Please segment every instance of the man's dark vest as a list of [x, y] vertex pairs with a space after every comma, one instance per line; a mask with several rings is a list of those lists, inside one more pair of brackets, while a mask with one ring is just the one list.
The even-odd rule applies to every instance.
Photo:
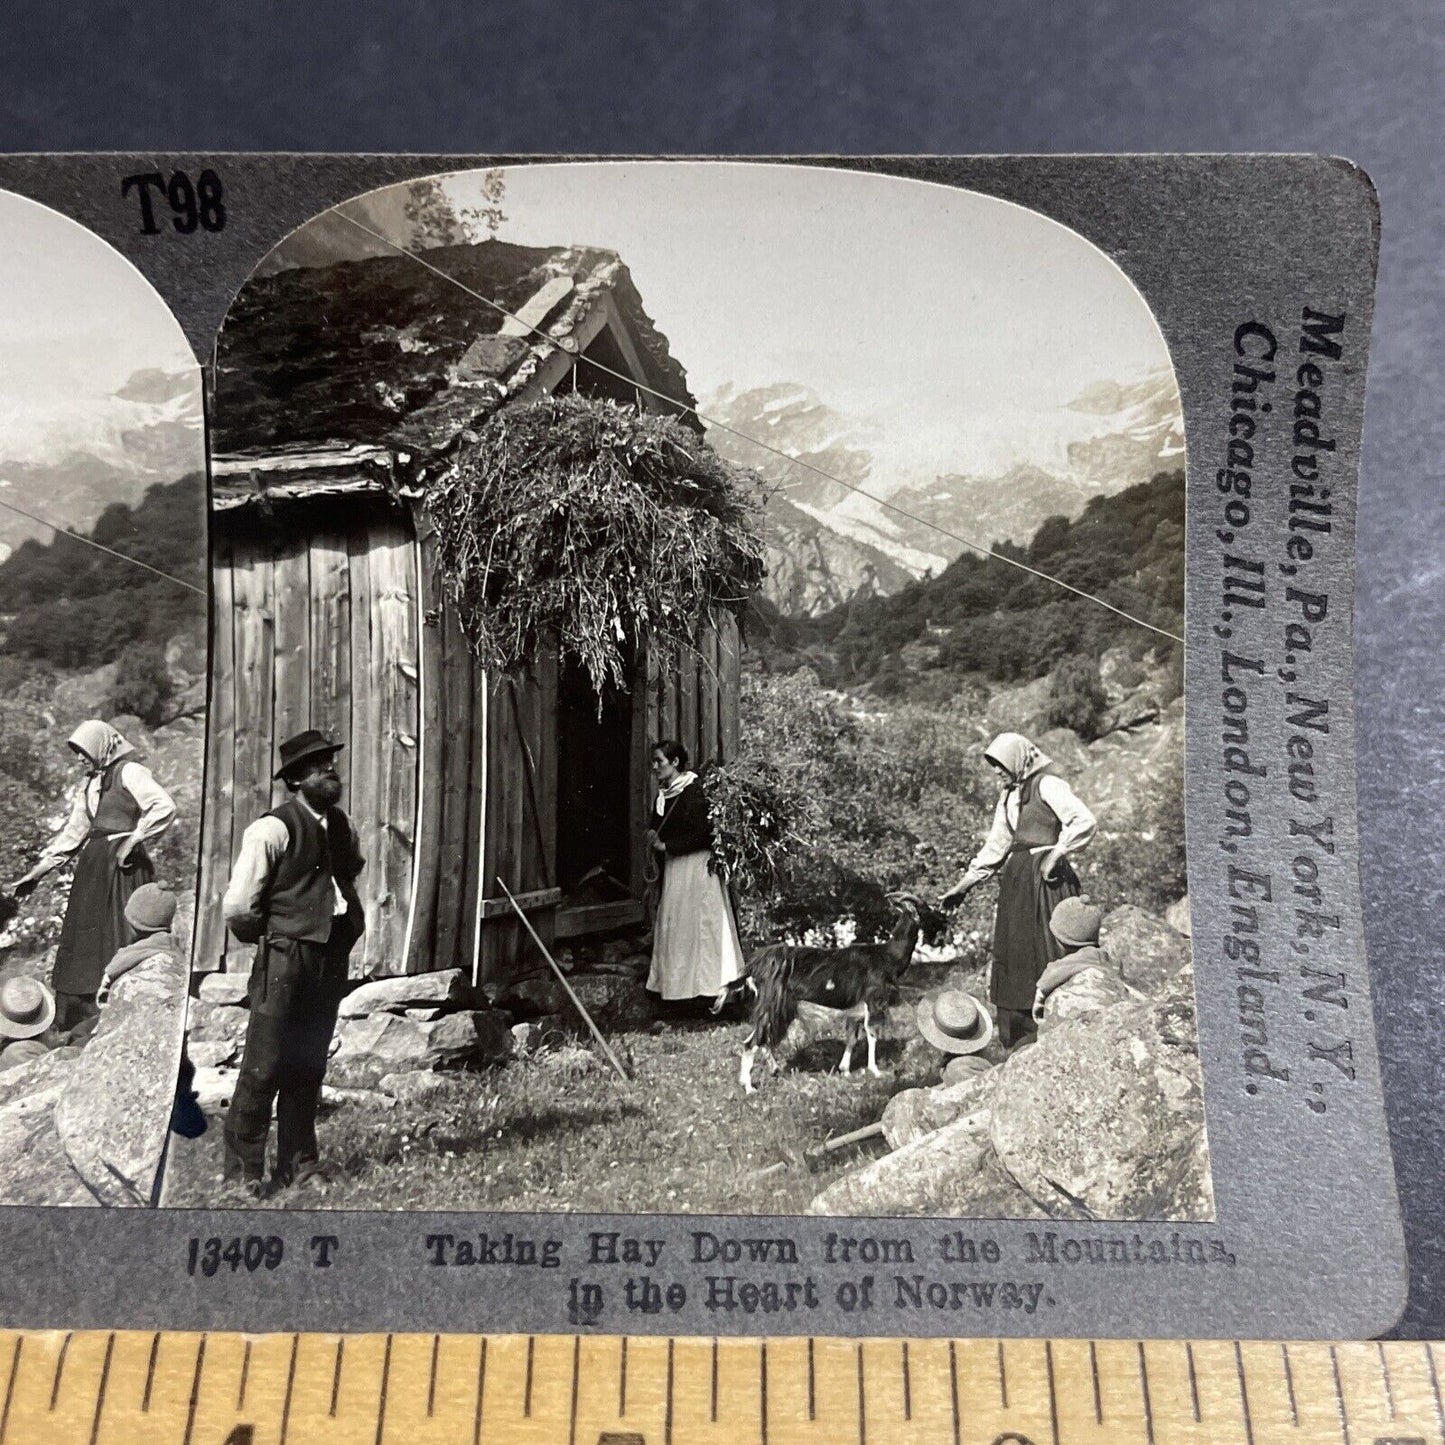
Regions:
[[[263, 905], [267, 918], [267, 931], [288, 938], [314, 942], [326, 942], [333, 926], [335, 898], [327, 837], [318, 821], [299, 799], [292, 797], [265, 815], [280, 819], [287, 827], [290, 845], [278, 864]], [[327, 816], [327, 830], [335, 829], [337, 843], [341, 845], [350, 827], [340, 809], [331, 809]], [[345, 881], [342, 892], [350, 902], [353, 891]]]

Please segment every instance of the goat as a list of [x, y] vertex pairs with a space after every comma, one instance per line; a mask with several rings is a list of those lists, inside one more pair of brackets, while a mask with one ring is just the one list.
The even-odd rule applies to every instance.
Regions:
[[743, 1043], [739, 1080], [745, 1093], [753, 1093], [752, 1064], [759, 1049], [767, 1054], [774, 1074], [781, 1068], [775, 1052], [805, 1004], [843, 1012], [847, 1023], [847, 1036], [838, 1072], [850, 1074], [852, 1054], [860, 1032], [867, 1038], [868, 1071], [877, 1076], [876, 1037], [871, 1026], [872, 1014], [884, 1011], [896, 997], [898, 980], [911, 962], [919, 939], [926, 926], [929, 942], [941, 936], [948, 923], [943, 915], [912, 894], [889, 894], [901, 914], [889, 938], [884, 943], [856, 944], [830, 949], [787, 944], [767, 945], [751, 958], [747, 977], [754, 992], [751, 1031]]

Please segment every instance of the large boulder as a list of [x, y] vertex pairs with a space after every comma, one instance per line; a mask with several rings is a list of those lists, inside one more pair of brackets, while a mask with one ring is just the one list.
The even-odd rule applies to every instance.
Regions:
[[989, 1109], [986, 1104], [835, 1180], [812, 1200], [807, 1211], [814, 1215], [892, 1216], [919, 1215], [1022, 1218], [1043, 1217], [1043, 1211], [999, 1165], [989, 1136]]
[[563, 989], [554, 976], [549, 974], [532, 976], [515, 980], [504, 986], [495, 999], [496, 1006], [506, 1010], [522, 1021], [559, 1013], [572, 1007]]
[[343, 999], [339, 1011], [342, 1018], [359, 1018], [378, 1013], [429, 1007], [466, 1008], [477, 1000], [470, 981], [464, 970], [450, 969], [435, 972], [378, 979], [356, 988]]
[[1034, 738], [1046, 730], [1050, 702], [1051, 678], [1046, 676], [1017, 687], [1000, 690], [988, 702], [985, 714], [991, 736], [1007, 731], [1018, 732]]
[[1126, 904], [1110, 912], [1103, 921], [1100, 938], [1102, 946], [1119, 970], [1124, 980], [1147, 995], [1158, 995], [1191, 959], [1190, 942], [1162, 920], [1131, 904]]
[[988, 1132], [994, 1150], [1007, 1173], [1044, 1212], [1057, 1217], [1194, 1220], [1213, 1217], [1194, 1015], [1192, 969], [1176, 974], [1164, 995], [1071, 1021], [1044, 1034], [1005, 1063], [993, 1095]]
[[332, 1060], [338, 1080], [363, 1087], [389, 1073], [478, 1067], [504, 1061], [512, 1052], [511, 1015], [496, 1010], [472, 1010], [446, 1015], [432, 1022], [423, 1022], [396, 1014], [380, 1012], [342, 1021], [338, 1031], [339, 1043]]
[[[569, 980], [570, 985], [597, 1026], [604, 1034], [643, 1030], [649, 1027], [655, 1015], [652, 1000], [640, 983], [631, 977], [609, 974], [574, 974]], [[587, 1033], [586, 1026], [569, 1000], [561, 1013], [562, 1025], [573, 1033]]]
[[154, 1201], [175, 1096], [186, 1005], [187, 966], [183, 959], [169, 952], [155, 955], [116, 979], [93, 1036], [74, 1062], [55, 1112], [55, 1126], [72, 1166], [101, 1203], [149, 1206]]
[[1173, 770], [1182, 762], [1184, 733], [1182, 706], [1173, 704], [1164, 709], [1157, 722], [1147, 722], [1128, 730], [1110, 732], [1087, 747], [1087, 763], [1068, 778], [1074, 790], [1099, 819], [1105, 830], [1134, 827], [1158, 798], [1162, 778], [1178, 776]]
[[1165, 921], [1176, 932], [1186, 938], [1191, 937], [1191, 918], [1188, 894], [1186, 894], [1168, 907], [1165, 914]]
[[250, 974], [235, 972], [213, 972], [203, 976], [199, 985], [197, 998], [208, 1004], [232, 1006], [247, 1006]]
[[1093, 1015], [1140, 998], [1140, 994], [1131, 988], [1115, 970], [1091, 966], [1082, 970], [1050, 992], [1046, 999], [1042, 1018], [1038, 1027], [1039, 1034], [1044, 1034], [1065, 1023]]
[[63, 1080], [20, 1097], [0, 1108], [0, 1204], [39, 1205], [94, 1205], [99, 1202], [70, 1164], [55, 1126], [55, 1111], [64, 1087]]
[[244, 1042], [250, 1018], [248, 1009], [236, 1006], [209, 1003], [201, 999], [191, 1000], [187, 1013], [187, 1035], [190, 1040], [216, 1041], [238, 1046]]
[[62, 1084], [70, 1073], [79, 1054], [77, 1049], [67, 1047], [47, 1051], [38, 1057], [0, 1072], [0, 1108], [26, 1096]]
[[1000, 1071], [996, 1067], [985, 1069], [955, 1083], [904, 1090], [890, 1098], [882, 1113], [883, 1133], [891, 1149], [897, 1149], [961, 1117], [988, 1105]]

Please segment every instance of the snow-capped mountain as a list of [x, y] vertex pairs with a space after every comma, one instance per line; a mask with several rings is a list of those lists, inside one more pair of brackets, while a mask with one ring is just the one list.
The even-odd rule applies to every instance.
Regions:
[[[170, 371], [152, 368], [134, 372], [115, 391], [96, 393], [79, 388], [67, 393], [49, 385], [42, 396], [28, 396], [22, 384], [0, 389], [0, 499], [67, 528], [88, 529], [105, 506], [114, 501], [136, 503], [152, 483], [172, 481], [205, 467], [200, 370]], [[0, 543], [12, 547], [29, 536], [48, 537], [50, 530], [7, 508], [0, 508]]]
[[[812, 612], [832, 604], [837, 580], [867, 570], [869, 586], [887, 594], [910, 578], [941, 570], [970, 543], [985, 547], [999, 541], [1027, 542], [1048, 515], [1078, 516], [1091, 497], [1115, 492], [1183, 464], [1182, 414], [1173, 375], [1160, 371], [1128, 384], [1100, 383], [1078, 396], [1070, 405], [1033, 416], [997, 418], [989, 436], [959, 435], [958, 455], [978, 467], [950, 469], [948, 463], [921, 473], [899, 468], [908, 446], [893, 447], [880, 427], [838, 413], [805, 386], [784, 384], [739, 391], [727, 386], [702, 401], [700, 411], [719, 424], [709, 427], [709, 440], [723, 455], [754, 468], [780, 488], [769, 518], [775, 552], [803, 542], [810, 554], [823, 544], [834, 554], [834, 586], [812, 594], [798, 584], [798, 568], [783, 568], [787, 582], [769, 582], [771, 599], [786, 610]], [[884, 570], [875, 565], [880, 554], [894, 565]], [[799, 513], [812, 524], [800, 532]]]

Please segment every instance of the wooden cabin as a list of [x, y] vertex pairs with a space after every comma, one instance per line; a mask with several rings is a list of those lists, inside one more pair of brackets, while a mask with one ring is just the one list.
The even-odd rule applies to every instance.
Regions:
[[237, 298], [219, 338], [212, 382], [212, 661], [199, 902], [193, 963], [198, 972], [248, 969], [252, 951], [225, 934], [219, 905], [244, 827], [285, 795], [272, 778], [279, 741], [312, 725], [342, 740], [343, 805], [357, 826], [368, 863], [360, 882], [368, 929], [351, 957], [355, 975], [368, 977], [462, 967], [486, 985], [535, 970], [541, 961], [502, 892], [504, 879], [546, 942], [628, 926], [641, 918], [652, 743], [677, 736], [701, 763], [736, 749], [740, 643], [732, 619], [698, 619], [698, 658], [665, 670], [640, 645], [629, 691], [598, 700], [584, 674], [545, 654], [524, 677], [491, 676], [473, 662], [443, 590], [422, 498], [454, 446], [498, 407], [567, 389], [680, 412], [693, 405], [684, 373], [645, 313], [625, 267], [614, 254], [590, 249], [530, 249], [492, 241], [424, 253], [456, 285], [404, 255], [287, 270], [253, 279]]

